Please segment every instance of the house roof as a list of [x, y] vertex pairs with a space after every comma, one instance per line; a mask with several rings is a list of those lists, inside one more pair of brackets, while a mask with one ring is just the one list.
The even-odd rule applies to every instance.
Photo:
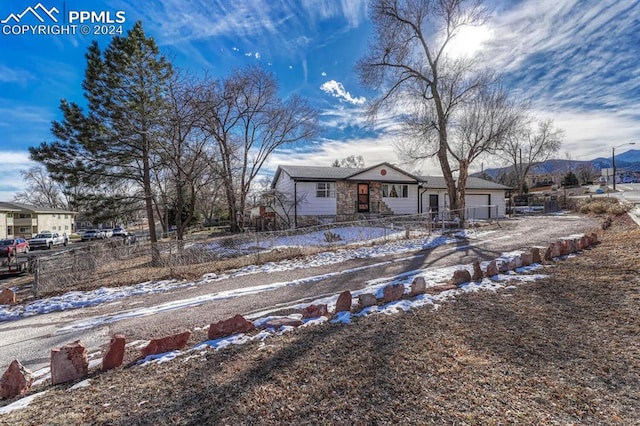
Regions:
[[[325, 166], [321, 167], [317, 166], [302, 166], [280, 165], [276, 172], [272, 184], [273, 188], [278, 179], [281, 172], [285, 172], [294, 180], [303, 180], [318, 181], [327, 180], [331, 181], [344, 180], [355, 175], [359, 174], [381, 165], [385, 165], [405, 174], [409, 177], [415, 179], [416, 183], [423, 182], [426, 188], [446, 189], [446, 183], [443, 176], [416, 176], [402, 170], [397, 167], [385, 162], [366, 168], [350, 168]], [[509, 187], [496, 183], [482, 179], [473, 177], [468, 177], [467, 184], [467, 189], [506, 190], [510, 189]]]
[[[510, 187], [497, 183], [474, 177], [468, 177], [467, 180], [466, 189], [475, 189], [498, 190], [507, 190], [511, 189]], [[420, 180], [424, 183], [423, 187], [428, 188], [446, 189], [446, 182], [443, 176], [419, 176]]]
[[40, 207], [27, 204], [20, 203], [14, 202], [4, 202], [0, 201], [0, 209], [4, 210], [15, 211], [29, 211], [35, 213], [43, 213], [66, 214], [74, 214], [75, 212], [68, 210], [54, 208]]

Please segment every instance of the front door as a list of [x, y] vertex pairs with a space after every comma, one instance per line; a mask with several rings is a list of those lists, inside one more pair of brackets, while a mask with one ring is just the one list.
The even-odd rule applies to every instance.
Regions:
[[429, 208], [431, 212], [431, 215], [432, 219], [436, 218], [438, 215], [438, 195], [436, 194], [430, 194], [429, 197]]
[[359, 183], [357, 186], [358, 195], [357, 202], [357, 209], [358, 213], [369, 213], [369, 185], [366, 183]]

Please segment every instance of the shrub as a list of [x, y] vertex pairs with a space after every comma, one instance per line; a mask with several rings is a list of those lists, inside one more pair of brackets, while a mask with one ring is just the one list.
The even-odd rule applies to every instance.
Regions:
[[633, 203], [621, 202], [616, 198], [610, 197], [605, 198], [601, 197], [602, 198], [589, 199], [579, 202], [575, 209], [584, 214], [604, 214], [606, 213], [614, 215], [620, 215], [626, 213], [634, 208]]

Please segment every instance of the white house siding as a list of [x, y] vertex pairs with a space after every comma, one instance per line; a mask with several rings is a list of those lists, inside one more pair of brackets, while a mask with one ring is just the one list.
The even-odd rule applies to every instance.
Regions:
[[[280, 193], [285, 195], [293, 201], [294, 187], [293, 181], [290, 176], [283, 172], [280, 175], [275, 185], [275, 190]], [[293, 209], [291, 203], [283, 208], [279, 203], [275, 203], [273, 207], [277, 214], [282, 216], [286, 216], [285, 211], [289, 211], [290, 216], [294, 214]]]
[[[502, 190], [473, 190], [467, 189], [465, 197], [465, 207], [467, 211], [467, 218], [483, 219], [500, 217], [504, 217], [506, 213], [505, 204], [505, 192]], [[448, 194], [444, 191], [430, 191], [421, 195], [422, 199], [422, 213], [427, 213], [429, 209], [429, 195], [438, 195], [438, 210], [440, 214], [448, 209]], [[485, 207], [489, 204], [491, 205], [489, 217], [489, 207]], [[483, 208], [478, 207], [483, 206]]]
[[296, 186], [296, 192], [298, 197], [301, 201], [297, 208], [297, 216], [312, 215], [317, 216], [332, 215], [336, 215], [335, 182], [332, 182], [333, 190], [333, 197], [322, 197], [318, 198], [316, 192], [317, 186], [317, 182], [298, 182]]
[[467, 190], [465, 198], [465, 205], [468, 218], [483, 219], [501, 217], [505, 217], [505, 203], [504, 199], [505, 195], [504, 191], [471, 190]]
[[382, 201], [396, 214], [414, 214], [418, 213], [418, 185], [408, 185], [408, 198], [382, 197]]

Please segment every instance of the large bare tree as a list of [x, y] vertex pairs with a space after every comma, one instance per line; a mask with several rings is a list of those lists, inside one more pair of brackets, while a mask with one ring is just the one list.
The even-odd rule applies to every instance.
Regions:
[[14, 201], [41, 207], [65, 209], [69, 207], [64, 195], [62, 185], [54, 180], [47, 172], [45, 167], [39, 165], [20, 172], [23, 180], [26, 184], [26, 190], [17, 193], [14, 197]]
[[236, 70], [224, 80], [212, 82], [206, 91], [201, 102], [204, 112], [202, 128], [214, 139], [219, 159], [219, 172], [224, 188], [229, 210], [232, 231], [242, 230], [247, 197], [252, 183], [258, 174], [267, 158], [278, 148], [313, 138], [318, 132], [317, 111], [309, 105], [307, 101], [295, 95], [285, 100], [279, 98], [277, 81], [273, 75], [258, 67], [249, 67]]
[[527, 175], [533, 166], [549, 159], [559, 151], [564, 135], [564, 131], [554, 127], [553, 120], [543, 120], [538, 122], [534, 125], [530, 122], [525, 125], [518, 127], [508, 135], [501, 151], [502, 156], [515, 171], [514, 175], [516, 179], [518, 194], [522, 196], [525, 186], [525, 180]]
[[[165, 142], [160, 149], [169, 177], [169, 184], [163, 193], [164, 203], [164, 226], [166, 231], [169, 222], [167, 214], [170, 205], [176, 227], [177, 239], [182, 240], [185, 233], [195, 215], [200, 192], [213, 183], [216, 176], [211, 172], [210, 163], [211, 158], [210, 137], [198, 127], [202, 123], [203, 111], [200, 107], [200, 85], [192, 76], [177, 73], [168, 85], [166, 95], [169, 106], [166, 122]], [[171, 196], [170, 201], [168, 188], [170, 188]]]
[[[361, 80], [366, 86], [376, 89], [380, 94], [370, 105], [369, 112], [373, 118], [384, 109], [399, 111], [407, 120], [408, 137], [418, 141], [409, 145], [402, 154], [415, 161], [436, 157], [440, 165], [448, 190], [450, 209], [462, 209], [464, 205], [464, 188], [458, 189], [465, 184], [467, 171], [471, 161], [479, 155], [474, 149], [466, 151], [465, 155], [459, 155], [459, 149], [453, 146], [457, 141], [461, 147], [470, 142], [459, 139], [466, 134], [451, 131], [457, 120], [465, 119], [463, 107], [469, 102], [476, 102], [471, 112], [481, 106], [482, 94], [495, 80], [491, 73], [484, 72], [478, 59], [466, 56], [456, 57], [448, 53], [450, 44], [464, 27], [482, 25], [488, 16], [480, 0], [372, 0], [370, 4], [370, 15], [373, 22], [375, 34], [367, 49], [368, 53], [358, 62], [357, 69]], [[475, 147], [480, 150], [500, 142], [498, 133], [490, 136], [477, 134], [473, 138], [482, 140]], [[455, 172], [463, 179], [456, 183]], [[484, 112], [485, 118], [491, 118], [491, 112]], [[490, 126], [492, 131], [504, 124]]]

